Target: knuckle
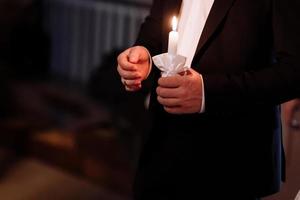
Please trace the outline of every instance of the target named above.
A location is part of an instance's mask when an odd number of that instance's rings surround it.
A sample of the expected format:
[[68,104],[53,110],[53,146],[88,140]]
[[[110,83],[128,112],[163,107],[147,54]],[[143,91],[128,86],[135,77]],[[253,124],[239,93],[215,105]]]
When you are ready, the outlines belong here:
[[165,105],[166,105],[166,103],[163,98],[159,97],[157,99],[160,104]]
[[161,94],[161,90],[160,87],[158,87],[156,88],[156,92],[159,96]]
[[117,70],[119,74],[122,74],[123,70],[121,66],[119,65],[118,64]]
[[139,72],[137,72],[133,75],[135,75],[135,77],[141,77],[141,73]]
[[134,88],[130,87],[131,86],[127,86],[125,87],[127,91],[131,92],[135,91]]
[[176,109],[165,106],[164,105],[164,110],[169,113],[172,114],[176,114],[177,113]]
[[169,113],[172,111],[167,107],[164,106],[164,110]]
[[132,80],[128,83],[130,83],[130,85],[135,86],[139,83],[138,82],[137,80]]
[[123,54],[125,53],[123,53],[119,54],[119,56],[117,58],[118,63],[121,63],[122,62]]
[[146,49],[142,46],[136,46],[134,47],[136,51],[140,53],[144,51]]
[[160,103],[161,103],[161,99],[158,95],[157,97],[157,101]]
[[137,80],[131,80],[130,83],[131,85],[136,86],[140,84],[141,83]]
[[161,78],[159,78],[158,83],[158,85],[162,85],[163,81],[163,79]]
[[129,53],[129,55],[133,54],[137,54],[139,51],[138,52],[139,48],[138,50],[137,46],[133,46],[135,47],[131,47]]
[[133,48],[132,46],[132,51],[134,51],[137,55],[139,53],[141,49],[140,50],[140,46],[134,46]]
[[129,88],[132,84],[132,81],[130,80],[126,80],[126,84]]
[[128,72],[121,70],[121,73],[122,77],[127,78],[128,74]]

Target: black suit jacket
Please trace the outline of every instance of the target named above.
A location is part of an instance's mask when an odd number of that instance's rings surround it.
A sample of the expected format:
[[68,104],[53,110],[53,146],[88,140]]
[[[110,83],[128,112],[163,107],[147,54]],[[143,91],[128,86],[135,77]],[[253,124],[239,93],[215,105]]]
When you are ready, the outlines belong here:
[[[299,43],[299,18],[298,14],[299,4],[297,0],[215,0],[202,34],[192,66],[197,71],[202,74],[204,80],[205,94],[205,113],[201,114],[179,115],[173,115],[166,113],[156,99],[157,95],[155,91],[160,73],[158,69],[153,68],[154,83],[151,97],[150,108],[153,118],[153,127],[148,135],[142,152],[135,183],[135,194],[137,199],[175,199],[186,198],[186,194],[195,195],[212,190],[223,190],[228,193],[234,193],[238,191],[255,196],[263,196],[279,191],[280,181],[284,175],[284,166],[281,136],[280,110],[278,105],[283,102],[299,96],[300,90]],[[181,4],[181,0],[154,0],[151,12],[143,24],[136,44],[145,46],[153,56],[167,51],[168,34],[170,30],[170,20],[173,15],[178,15]]]

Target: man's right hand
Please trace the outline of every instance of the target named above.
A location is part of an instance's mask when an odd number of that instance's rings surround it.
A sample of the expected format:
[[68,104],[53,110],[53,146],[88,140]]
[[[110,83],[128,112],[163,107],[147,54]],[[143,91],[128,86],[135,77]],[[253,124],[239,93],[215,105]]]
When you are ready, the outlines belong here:
[[141,46],[136,46],[131,48],[130,48],[121,53],[118,57],[118,65],[117,69],[119,74],[120,74],[122,83],[124,84],[126,90],[129,91],[136,91],[142,88],[142,81],[146,79],[149,73],[150,67],[150,57],[148,52],[146,48]]

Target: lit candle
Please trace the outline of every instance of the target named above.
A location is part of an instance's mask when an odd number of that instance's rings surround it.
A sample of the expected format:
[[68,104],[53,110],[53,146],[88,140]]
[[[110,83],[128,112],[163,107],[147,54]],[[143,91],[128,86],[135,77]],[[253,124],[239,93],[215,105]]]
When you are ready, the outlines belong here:
[[174,16],[172,20],[172,30],[169,34],[168,49],[168,53],[172,55],[176,55],[177,53],[177,47],[178,43],[179,35],[177,31],[177,26],[178,22],[176,17]]

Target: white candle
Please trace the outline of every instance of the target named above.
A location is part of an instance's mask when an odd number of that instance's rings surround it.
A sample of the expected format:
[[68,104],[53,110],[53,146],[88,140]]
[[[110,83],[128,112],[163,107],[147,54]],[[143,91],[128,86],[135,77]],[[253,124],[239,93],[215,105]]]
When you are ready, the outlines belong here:
[[176,17],[174,16],[172,20],[172,30],[169,34],[168,47],[168,53],[172,55],[176,55],[177,53],[177,47],[178,43],[179,35],[177,31],[177,26],[178,22]]

